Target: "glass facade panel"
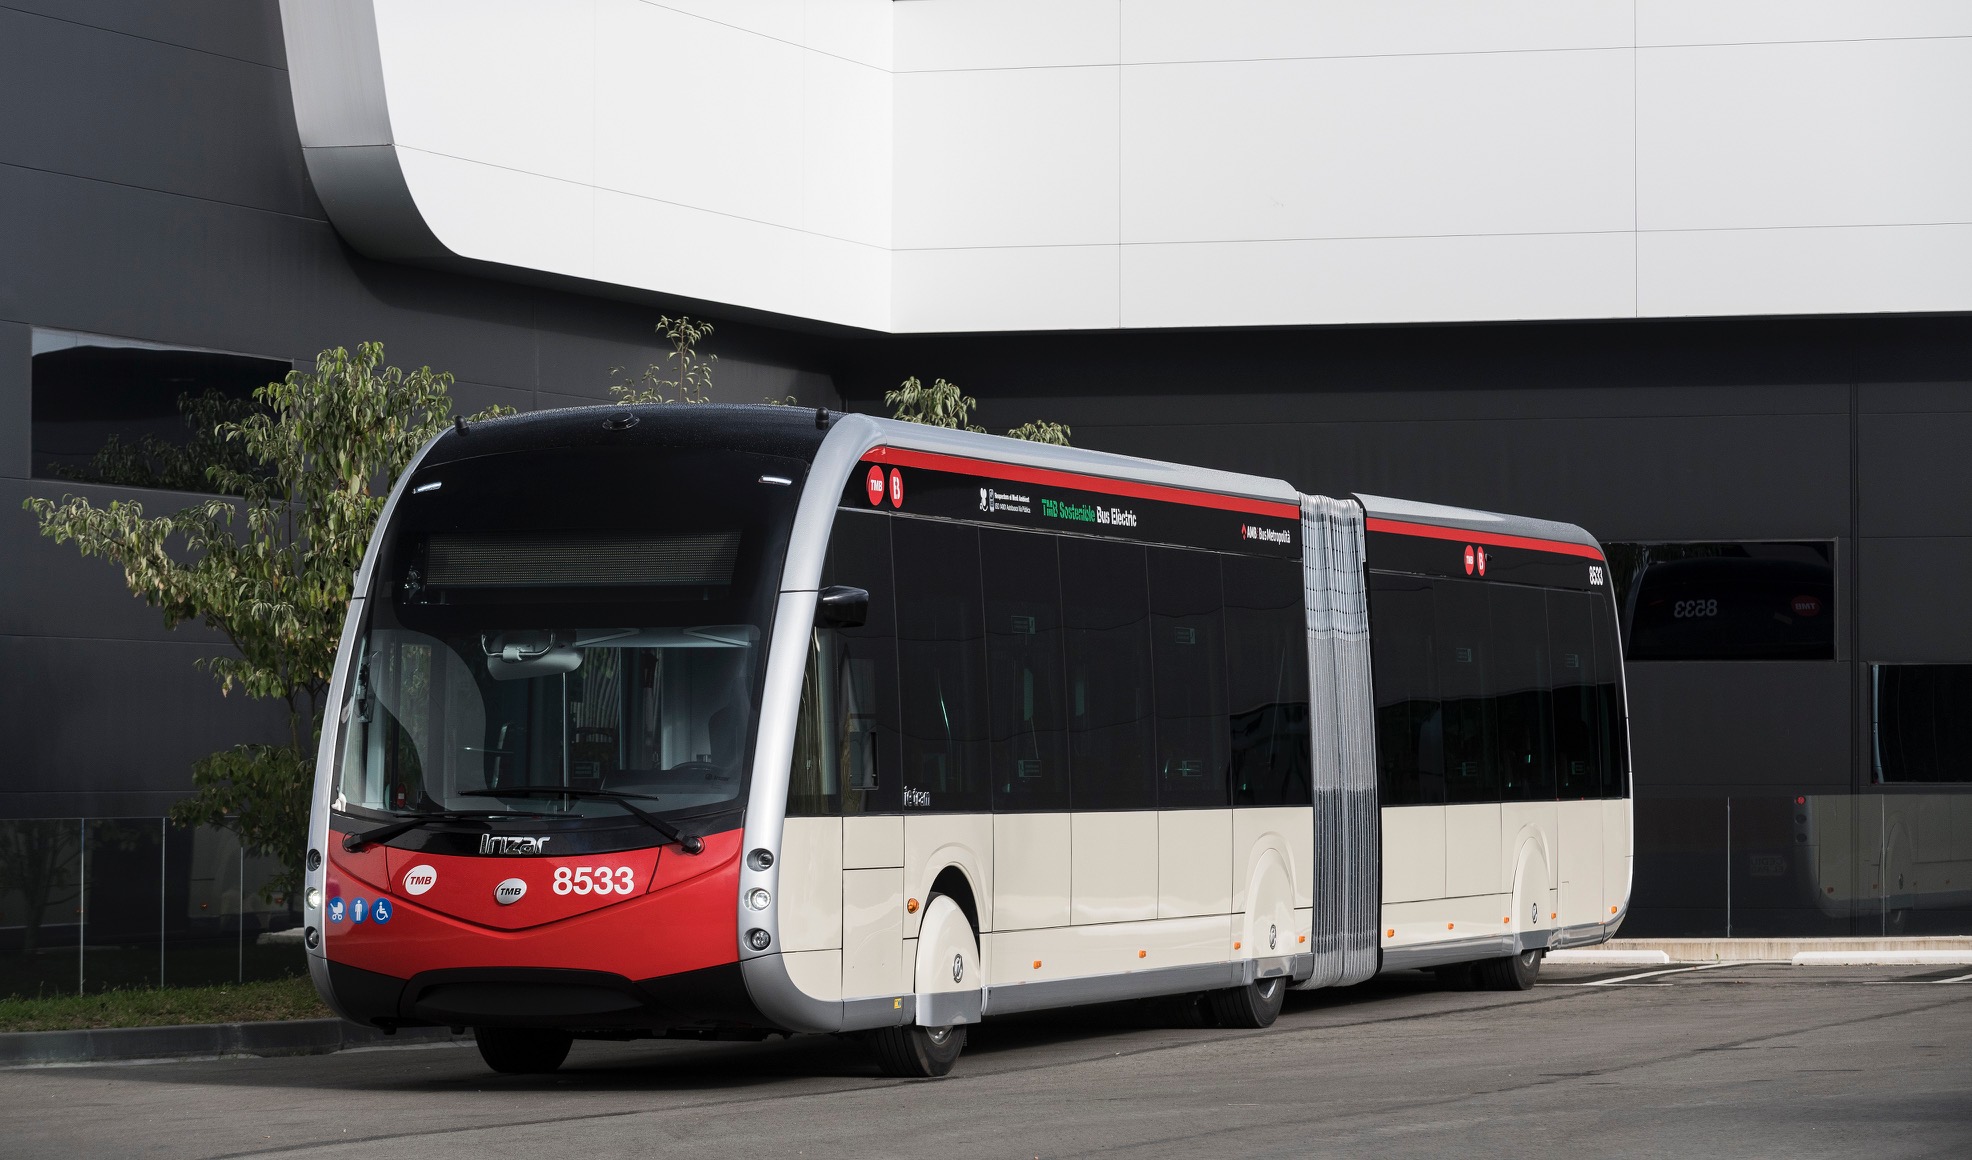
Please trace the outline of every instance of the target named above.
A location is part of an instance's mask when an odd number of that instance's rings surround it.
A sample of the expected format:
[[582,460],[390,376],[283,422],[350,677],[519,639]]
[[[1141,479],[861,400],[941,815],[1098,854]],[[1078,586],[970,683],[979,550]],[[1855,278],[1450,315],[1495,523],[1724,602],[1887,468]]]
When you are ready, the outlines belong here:
[[84,990],[91,991],[158,986],[161,973],[163,915],[163,821],[154,819],[92,819],[87,822],[84,847]]
[[1877,783],[1939,783],[1972,782],[1972,664],[1871,665],[1873,776]]
[[165,882],[163,980],[167,986],[202,986],[237,981],[241,976],[242,863],[238,838],[231,831],[209,827],[188,829],[172,826],[165,831]]
[[0,995],[34,996],[76,993],[81,983],[83,824],[79,819],[0,820]]
[[1833,659],[1835,635],[1833,544],[1829,541],[1774,542],[1611,543],[1605,546],[1623,619],[1628,660]]

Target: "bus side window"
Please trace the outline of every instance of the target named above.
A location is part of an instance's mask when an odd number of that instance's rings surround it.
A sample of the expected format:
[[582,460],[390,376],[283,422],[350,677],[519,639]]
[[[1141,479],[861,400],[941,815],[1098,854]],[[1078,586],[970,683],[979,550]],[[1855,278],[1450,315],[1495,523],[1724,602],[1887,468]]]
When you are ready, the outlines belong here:
[[1554,736],[1559,798],[1568,800],[1602,797],[1604,772],[1603,740],[1599,723],[1601,712],[1592,617],[1602,610],[1598,597],[1584,593],[1551,591],[1546,594],[1551,673],[1554,679]]
[[1306,805],[1312,803],[1307,641],[1301,563],[1230,555],[1221,561],[1226,604],[1225,618],[1232,791],[1235,805]]
[[1074,809],[1156,809],[1156,785],[1152,769],[1152,725],[1148,586],[1144,548],[1134,545],[1064,537],[1059,543],[1061,583],[1067,664],[1067,700]]
[[1441,804],[1445,801],[1444,750],[1441,711],[1437,694],[1433,644],[1434,612],[1430,582],[1418,577],[1371,573],[1370,582],[1372,673],[1376,708],[1376,739],[1382,806]]
[[1624,708],[1621,690],[1621,654],[1611,606],[1599,598],[1594,607],[1593,622],[1596,669],[1595,681],[1598,708],[1597,727],[1602,772],[1601,797],[1620,798],[1629,796]]
[[1067,810],[1070,806],[1069,770],[1065,740],[1059,575],[1055,537],[1040,534],[982,529],[981,538],[988,682],[989,732],[994,810]]
[[889,516],[893,520],[898,666],[910,679],[900,683],[902,738],[902,806],[905,811],[984,811],[990,807],[985,685],[986,673],[978,532],[971,526]]
[[871,600],[865,625],[851,629],[816,629],[812,635],[798,718],[790,778],[789,815],[893,813],[900,809],[895,621],[889,517],[870,513],[844,512],[837,515],[821,584],[844,584],[868,590]]
[[1492,634],[1485,587],[1468,581],[1436,580],[1432,582],[1436,632],[1435,665],[1441,702],[1447,802],[1451,804],[1497,802],[1501,800],[1496,762],[1496,718],[1490,674]]
[[1497,745],[1496,767],[1500,775],[1502,801],[1554,801],[1556,790],[1552,750],[1552,676],[1548,666],[1548,636],[1544,593],[1536,588],[1501,585],[1486,588],[1493,660],[1489,672],[1494,707]]
[[1155,547],[1148,549],[1155,721],[1155,766],[1158,777],[1158,806],[1165,809],[1224,807],[1228,805],[1229,720],[1226,705],[1223,589],[1219,556],[1207,552]]

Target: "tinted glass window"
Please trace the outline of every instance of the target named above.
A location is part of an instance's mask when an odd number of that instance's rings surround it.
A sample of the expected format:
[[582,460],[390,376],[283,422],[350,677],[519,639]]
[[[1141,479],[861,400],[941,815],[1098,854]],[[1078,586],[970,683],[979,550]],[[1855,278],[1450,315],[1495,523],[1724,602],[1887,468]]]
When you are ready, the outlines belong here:
[[1069,770],[1066,751],[1058,571],[1055,539],[1041,535],[988,530],[981,532],[988,680],[989,729],[993,803],[995,810],[1064,810],[1070,807]]
[[1626,654],[1630,660],[1752,659],[1833,659],[1835,638],[1833,547],[1829,541],[1771,542],[1621,543],[1606,546],[1625,626]]
[[1235,805],[1299,805],[1311,802],[1307,653],[1300,564],[1229,555],[1222,560],[1226,605],[1225,619],[1232,784]]
[[1148,550],[1152,634],[1152,672],[1155,694],[1158,803],[1163,808],[1208,808],[1228,805],[1229,722],[1226,707],[1223,594],[1218,556],[1203,552],[1153,548]]
[[1475,582],[1433,581],[1436,631],[1434,646],[1438,693],[1441,701],[1447,803],[1495,802],[1500,800],[1495,709],[1488,668],[1491,662],[1490,633],[1486,587]]
[[1554,746],[1559,798],[1569,800],[1602,797],[1606,744],[1604,716],[1594,644],[1594,617],[1606,607],[1601,597],[1586,594],[1547,592],[1549,665],[1553,678]]
[[1608,605],[1597,601],[1592,617],[1596,670],[1597,703],[1599,707],[1598,728],[1603,776],[1602,796],[1606,798],[1628,797],[1625,711],[1621,683],[1621,660],[1615,623]]
[[1533,587],[1491,586],[1486,589],[1493,648],[1488,672],[1495,708],[1497,763],[1503,800],[1554,800],[1556,793],[1552,748],[1552,702],[1544,592]]
[[213,490],[205,472],[216,463],[251,476],[265,473],[239,442],[218,438],[212,430],[219,422],[238,421],[260,410],[252,395],[257,388],[283,378],[292,367],[290,362],[224,353],[171,348],[106,337],[37,329],[32,336],[32,473],[36,476],[193,491]]
[[1932,783],[1972,781],[1972,665],[1872,665],[1872,683],[1875,780],[1881,783]]
[[789,815],[896,812],[900,804],[895,622],[889,519],[885,516],[848,512],[837,515],[821,582],[863,588],[871,594],[868,618],[864,626],[848,629],[817,629],[812,636],[797,725],[789,794]]
[[984,640],[977,531],[968,526],[898,518],[893,529],[899,670],[909,678],[900,681],[903,809],[980,810],[989,809]]
[[1144,548],[1134,545],[1066,538],[1059,541],[1067,665],[1067,700],[1074,808],[1079,809],[1144,809],[1156,806],[1152,761],[1152,724],[1149,634],[1149,602]]
[[1421,578],[1374,573],[1370,577],[1372,671],[1376,706],[1377,750],[1382,805],[1439,804],[1445,800],[1444,753],[1441,712],[1437,695],[1433,638],[1435,621],[1431,583]]

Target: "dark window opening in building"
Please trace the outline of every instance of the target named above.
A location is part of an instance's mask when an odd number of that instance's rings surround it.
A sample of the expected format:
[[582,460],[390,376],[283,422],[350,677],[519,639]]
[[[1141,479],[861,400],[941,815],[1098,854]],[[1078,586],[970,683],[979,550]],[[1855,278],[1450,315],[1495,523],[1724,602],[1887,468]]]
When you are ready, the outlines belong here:
[[1835,597],[1832,541],[1772,542],[1614,543],[1605,545],[1621,612],[1627,660],[1829,660],[1835,657]]
[[259,408],[252,395],[257,388],[286,376],[293,364],[280,360],[163,346],[100,336],[36,329],[32,342],[32,473],[36,477],[197,492],[215,490],[207,470],[216,464],[250,475],[263,472],[238,441],[224,441],[213,432],[218,423],[242,419]]
[[1871,666],[1873,766],[1876,783],[1945,783],[1972,782],[1972,670],[1972,664],[1880,664]]

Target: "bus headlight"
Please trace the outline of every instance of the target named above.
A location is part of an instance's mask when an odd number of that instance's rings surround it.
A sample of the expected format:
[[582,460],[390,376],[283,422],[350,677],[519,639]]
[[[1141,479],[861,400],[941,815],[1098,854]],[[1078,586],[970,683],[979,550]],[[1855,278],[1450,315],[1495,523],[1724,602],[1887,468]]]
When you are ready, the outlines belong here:
[[748,855],[748,863],[751,868],[757,871],[763,871],[771,867],[774,862],[774,857],[770,850],[762,848],[756,848]]
[[311,886],[306,889],[304,897],[306,907],[311,910],[319,909],[321,902],[321,892],[319,888]]
[[311,950],[318,948],[320,944],[320,935],[318,931],[315,927],[309,926],[305,931],[304,939],[306,947]]
[[768,908],[771,901],[771,896],[769,891],[763,888],[755,888],[746,894],[746,903],[749,908],[758,911],[763,911]]
[[755,928],[748,931],[746,936],[748,945],[755,951],[764,951],[771,945],[771,936],[763,929]]

